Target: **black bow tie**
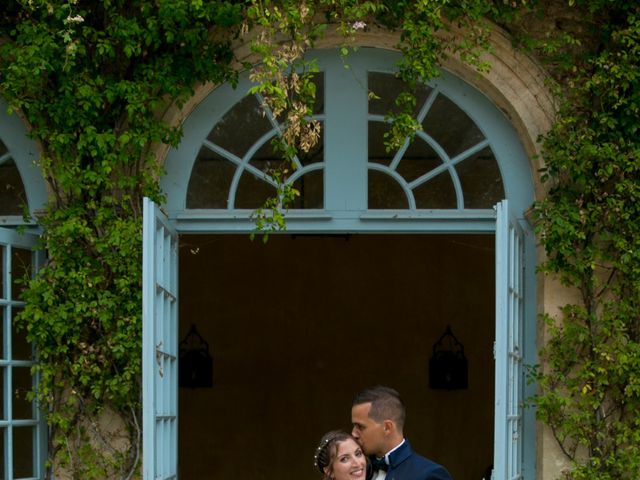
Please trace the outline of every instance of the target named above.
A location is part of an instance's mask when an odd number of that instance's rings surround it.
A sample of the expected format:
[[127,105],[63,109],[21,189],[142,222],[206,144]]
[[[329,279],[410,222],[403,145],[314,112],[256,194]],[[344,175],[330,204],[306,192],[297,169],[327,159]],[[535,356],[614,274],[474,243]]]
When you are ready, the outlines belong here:
[[373,472],[374,471],[381,470],[388,471],[389,466],[386,462],[384,458],[380,459],[374,457],[371,461],[372,461]]

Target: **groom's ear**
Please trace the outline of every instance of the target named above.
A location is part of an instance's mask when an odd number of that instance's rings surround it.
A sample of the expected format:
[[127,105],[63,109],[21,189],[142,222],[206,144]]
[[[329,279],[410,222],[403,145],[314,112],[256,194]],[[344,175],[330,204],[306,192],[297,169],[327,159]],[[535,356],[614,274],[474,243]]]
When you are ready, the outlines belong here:
[[396,429],[395,423],[391,420],[388,419],[383,421],[383,430],[385,434],[393,433]]

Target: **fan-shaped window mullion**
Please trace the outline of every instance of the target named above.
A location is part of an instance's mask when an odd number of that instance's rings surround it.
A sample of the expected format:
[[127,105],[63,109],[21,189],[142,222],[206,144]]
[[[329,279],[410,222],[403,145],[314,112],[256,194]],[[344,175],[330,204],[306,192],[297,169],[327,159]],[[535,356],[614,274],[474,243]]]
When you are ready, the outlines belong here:
[[462,161],[478,152],[489,145],[488,141],[484,140],[451,159],[448,156],[435,140],[423,132],[419,132],[418,136],[430,145],[439,155],[443,162],[441,165],[419,177],[409,183],[410,188],[413,188],[425,182],[439,174],[445,170],[450,169]]
[[266,173],[253,166],[249,163],[259,149],[274,137],[278,133],[275,129],[268,132],[258,139],[249,149],[241,161],[235,173],[231,183],[229,191],[228,204],[230,209],[235,208],[235,202],[238,186],[243,173],[247,172],[261,179],[275,188],[277,187],[277,185],[273,178]]
[[416,205],[415,200],[411,189],[403,177],[395,171],[383,165],[376,163],[368,162],[368,169],[373,170],[384,173],[391,177],[396,181],[403,191],[407,198],[408,206],[409,210],[416,210]]
[[243,161],[238,157],[232,153],[216,144],[208,140],[203,141],[203,146],[218,154],[236,165],[241,165]]
[[407,186],[412,189],[422,184],[446,170],[450,168],[451,160],[439,144],[431,137],[423,132],[418,132],[417,135],[433,149],[442,161],[441,165],[427,172],[423,175],[410,182]]
[[[422,124],[438,93],[438,89],[433,89],[422,106],[417,116],[417,121]],[[405,140],[403,145],[399,148],[392,161],[389,167],[394,171],[404,156],[407,149],[410,143],[410,139],[407,137]]]
[[[297,170],[287,179],[286,184],[291,184],[299,191],[300,195],[294,202],[293,208],[323,208],[324,190],[323,174],[324,168],[324,163],[317,162]],[[313,192],[308,191],[310,186]],[[307,182],[303,183],[306,178]]]
[[[258,94],[255,95],[262,106],[268,119],[276,131],[278,136],[282,138],[282,127],[275,117],[262,96]],[[292,160],[294,164],[296,169],[302,168],[302,163],[299,159],[297,155],[295,155]]]
[[458,209],[464,209],[464,201],[462,187],[459,178],[455,169],[451,164],[451,162],[445,162],[440,166],[428,172],[424,175],[413,181],[408,186],[412,191],[417,188],[446,171],[449,173],[454,189],[456,196],[456,204]]
[[315,163],[296,170],[292,175],[288,177],[285,183],[290,184],[296,181],[301,177],[307,173],[313,171],[320,170],[324,169],[324,165],[321,163]]
[[465,208],[469,209],[480,208],[488,208],[498,202],[505,197],[504,188],[500,171],[492,148],[488,145],[484,148],[475,152],[456,165],[456,170],[460,179],[465,199]]

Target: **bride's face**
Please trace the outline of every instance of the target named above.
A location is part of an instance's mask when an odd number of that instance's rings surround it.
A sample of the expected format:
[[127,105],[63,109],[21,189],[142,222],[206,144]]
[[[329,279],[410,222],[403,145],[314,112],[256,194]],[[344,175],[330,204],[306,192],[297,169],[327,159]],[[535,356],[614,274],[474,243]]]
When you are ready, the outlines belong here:
[[364,480],[366,473],[366,458],[360,446],[352,439],[348,439],[338,444],[337,453],[332,465],[334,480]]

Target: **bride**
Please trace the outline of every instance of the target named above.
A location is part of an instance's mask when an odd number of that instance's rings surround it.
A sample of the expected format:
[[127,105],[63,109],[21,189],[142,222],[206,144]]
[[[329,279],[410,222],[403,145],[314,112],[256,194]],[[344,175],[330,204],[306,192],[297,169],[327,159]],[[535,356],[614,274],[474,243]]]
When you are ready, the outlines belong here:
[[323,476],[323,480],[365,480],[367,471],[367,459],[358,443],[351,435],[343,431],[330,431],[323,436],[315,452],[314,461],[315,466]]

